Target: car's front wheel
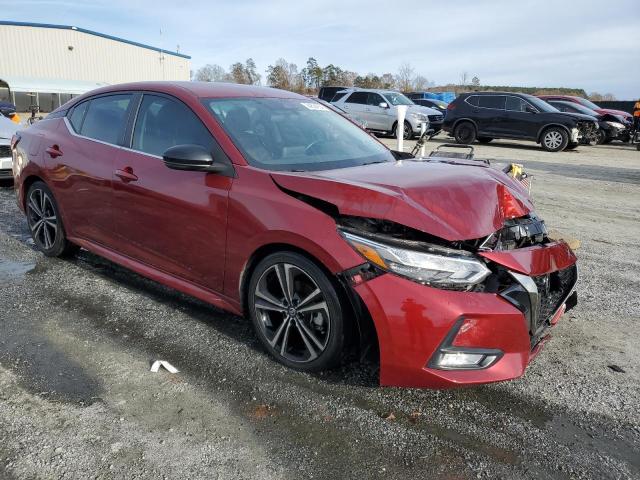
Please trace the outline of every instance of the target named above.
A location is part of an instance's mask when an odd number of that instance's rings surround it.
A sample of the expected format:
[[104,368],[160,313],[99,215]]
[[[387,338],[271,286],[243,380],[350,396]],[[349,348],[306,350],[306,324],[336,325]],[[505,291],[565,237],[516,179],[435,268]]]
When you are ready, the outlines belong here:
[[565,149],[569,143],[569,138],[568,134],[564,129],[557,127],[551,127],[546,130],[543,134],[541,140],[541,144],[544,150],[552,152],[556,152],[561,151]]
[[[412,138],[413,136],[413,130],[410,123],[406,120],[404,123],[403,135],[403,139],[408,140]],[[397,137],[397,122],[393,127],[392,132],[392,136]]]
[[344,345],[344,324],[343,309],[336,290],[329,278],[317,265],[303,255],[292,252],[280,252],[269,255],[258,264],[253,272],[248,288],[248,309],[258,337],[268,352],[280,362],[294,369],[306,371],[317,371],[330,368],[339,363]]
[[43,252],[46,256],[57,257],[69,255],[75,253],[79,248],[67,240],[65,231],[56,201],[49,187],[43,181],[36,181],[28,188],[25,209],[29,228],[36,247]]
[[454,137],[457,143],[462,144],[469,144],[473,143],[476,139],[477,134],[475,126],[470,122],[466,121],[458,124],[455,128],[454,133]]

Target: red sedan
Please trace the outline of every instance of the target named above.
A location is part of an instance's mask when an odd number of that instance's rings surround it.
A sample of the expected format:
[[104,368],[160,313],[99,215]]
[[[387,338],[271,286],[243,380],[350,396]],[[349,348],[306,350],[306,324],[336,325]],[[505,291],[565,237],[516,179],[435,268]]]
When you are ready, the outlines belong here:
[[374,347],[380,361],[380,381],[382,385],[444,387],[500,381],[519,377],[541,346],[551,325],[575,302],[576,258],[566,243],[550,240],[524,188],[509,176],[481,162],[447,159],[425,162],[392,152],[352,122],[311,99],[276,89],[227,84],[166,82],[127,84],[103,88],[78,97],[12,139],[15,191],[37,247],[47,256],[67,256],[82,247],[145,276],[234,313],[249,316],[265,349],[279,362],[298,370],[315,371],[338,365],[345,349]]

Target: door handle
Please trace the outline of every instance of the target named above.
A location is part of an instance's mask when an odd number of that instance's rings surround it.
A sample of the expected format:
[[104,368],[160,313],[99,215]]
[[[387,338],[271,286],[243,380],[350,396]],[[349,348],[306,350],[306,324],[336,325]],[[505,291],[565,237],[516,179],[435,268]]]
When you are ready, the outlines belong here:
[[130,167],[126,167],[123,169],[118,169],[114,171],[115,176],[119,177],[122,181],[126,183],[139,180],[138,179],[138,177],[133,173],[133,169]]
[[63,155],[63,153],[60,149],[58,145],[57,144],[47,148],[45,151],[48,153],[51,158],[56,158]]

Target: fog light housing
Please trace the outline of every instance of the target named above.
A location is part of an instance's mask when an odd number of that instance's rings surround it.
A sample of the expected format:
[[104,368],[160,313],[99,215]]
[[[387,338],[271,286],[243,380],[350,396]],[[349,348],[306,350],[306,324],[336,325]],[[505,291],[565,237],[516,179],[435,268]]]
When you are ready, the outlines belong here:
[[478,369],[487,368],[497,360],[498,355],[494,353],[486,353],[488,352],[478,353],[456,349],[454,350],[440,350],[432,363],[432,368],[447,369]]
[[467,346],[453,346],[454,340],[465,321],[465,317],[460,317],[456,322],[432,357],[428,363],[428,367],[433,369],[448,370],[478,370],[487,368],[493,365],[503,356],[503,352],[498,349],[479,348]]

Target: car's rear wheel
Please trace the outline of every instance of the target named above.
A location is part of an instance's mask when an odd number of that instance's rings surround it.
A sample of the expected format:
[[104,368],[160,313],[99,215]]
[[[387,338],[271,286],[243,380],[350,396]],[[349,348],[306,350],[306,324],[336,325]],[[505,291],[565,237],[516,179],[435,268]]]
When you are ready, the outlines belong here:
[[490,143],[493,139],[494,138],[488,137],[479,137],[478,140],[479,143],[485,144]]
[[556,152],[561,151],[565,149],[569,143],[569,138],[568,134],[564,129],[557,127],[549,127],[543,134],[541,140],[541,144],[544,150],[552,152]]
[[343,309],[336,290],[327,275],[314,263],[303,255],[292,252],[281,252],[269,255],[256,266],[248,286],[248,308],[258,337],[268,352],[280,362],[294,369],[306,371],[317,371],[330,368],[339,363],[344,343]]
[[44,182],[36,181],[28,188],[26,203],[26,215],[29,228],[36,247],[47,256],[56,257],[71,255],[77,251],[78,247],[67,240],[65,231],[56,201],[50,189]]
[[464,144],[469,144],[473,143],[476,139],[477,134],[475,126],[470,122],[466,121],[458,124],[455,128],[454,133],[454,137],[457,143]]

